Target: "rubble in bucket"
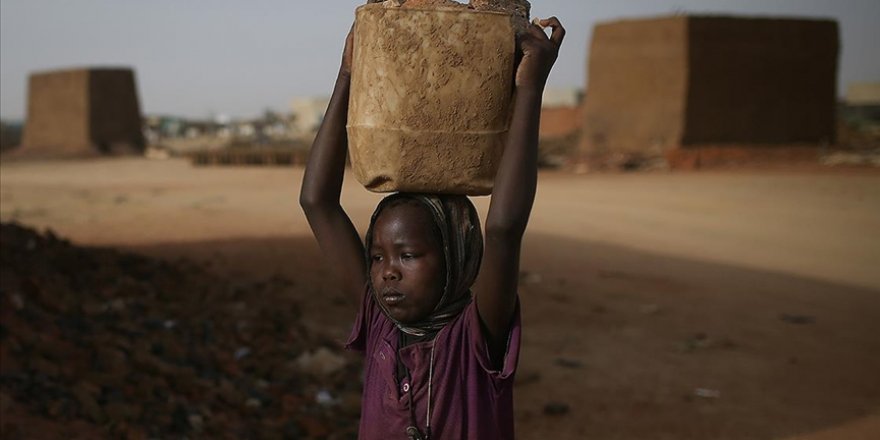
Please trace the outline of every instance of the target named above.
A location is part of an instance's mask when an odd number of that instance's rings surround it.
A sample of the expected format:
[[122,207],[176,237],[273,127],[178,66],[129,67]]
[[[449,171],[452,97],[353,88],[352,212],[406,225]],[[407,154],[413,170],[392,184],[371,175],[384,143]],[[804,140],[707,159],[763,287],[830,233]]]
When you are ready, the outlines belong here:
[[398,1],[390,0],[383,3],[363,5],[357,9],[348,122],[349,147],[354,175],[368,190],[379,192],[399,191],[483,195],[490,194],[508,129],[515,51],[515,20],[527,23],[528,3],[524,1],[474,1],[469,5],[444,0]]
[[491,11],[507,13],[513,17],[515,21],[514,27],[518,32],[524,29],[525,24],[529,21],[530,10],[531,4],[525,0],[471,0],[467,4],[452,0],[387,0],[383,2],[386,6],[393,7],[465,7],[479,11]]

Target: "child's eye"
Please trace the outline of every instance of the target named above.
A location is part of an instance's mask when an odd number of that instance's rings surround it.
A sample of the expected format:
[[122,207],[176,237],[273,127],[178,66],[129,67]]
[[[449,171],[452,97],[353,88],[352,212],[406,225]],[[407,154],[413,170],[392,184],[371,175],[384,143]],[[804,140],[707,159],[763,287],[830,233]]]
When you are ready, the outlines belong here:
[[401,255],[402,258],[407,260],[415,258],[415,255],[411,253],[405,253]]
[[373,255],[372,258],[373,261],[380,261],[382,260],[382,256],[377,254],[378,255]]

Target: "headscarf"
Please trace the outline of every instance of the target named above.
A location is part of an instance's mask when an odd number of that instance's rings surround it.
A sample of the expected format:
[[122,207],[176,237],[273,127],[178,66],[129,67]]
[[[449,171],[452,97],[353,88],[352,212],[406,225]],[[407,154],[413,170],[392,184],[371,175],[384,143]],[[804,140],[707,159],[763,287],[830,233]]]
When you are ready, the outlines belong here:
[[415,336],[424,336],[438,331],[455,318],[472,300],[471,288],[476,278],[483,253],[483,241],[477,213],[473,205],[466,196],[405,193],[396,193],[382,199],[372,216],[365,240],[367,268],[367,276],[371,293],[377,295],[376,291],[373,287],[370,272],[372,261],[370,257],[374,225],[383,210],[392,205],[414,202],[427,208],[440,234],[440,242],[444,253],[446,266],[446,281],[441,299],[429,315],[420,322],[405,324],[393,319],[382,301],[377,300],[385,315],[404,333]]

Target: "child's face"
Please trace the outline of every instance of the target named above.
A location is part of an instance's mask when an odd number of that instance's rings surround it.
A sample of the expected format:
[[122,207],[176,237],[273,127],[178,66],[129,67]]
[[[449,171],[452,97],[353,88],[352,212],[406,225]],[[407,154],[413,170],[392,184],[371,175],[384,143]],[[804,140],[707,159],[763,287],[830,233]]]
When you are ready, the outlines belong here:
[[432,219],[425,209],[412,205],[404,204],[385,209],[378,217],[374,225],[370,255],[371,259],[370,276],[377,295],[377,300],[382,302],[392,318],[403,323],[413,323],[423,319],[431,313],[442,297],[445,281],[445,257],[438,239],[432,228]]

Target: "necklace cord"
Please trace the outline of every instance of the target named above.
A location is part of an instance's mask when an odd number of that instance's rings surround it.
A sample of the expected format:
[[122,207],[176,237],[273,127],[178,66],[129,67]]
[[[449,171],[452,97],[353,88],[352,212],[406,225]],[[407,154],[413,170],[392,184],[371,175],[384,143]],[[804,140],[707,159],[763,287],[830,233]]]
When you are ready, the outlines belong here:
[[[435,346],[432,341],[431,355],[430,353],[428,392],[426,423],[425,440],[429,440],[431,437],[431,411],[432,395],[433,373],[433,369],[435,350]],[[413,391],[414,387],[411,372],[407,369],[407,378],[411,384],[407,392],[409,400],[410,414],[412,425],[407,431],[411,438],[417,439],[422,438],[418,432],[415,414],[415,408],[413,396]],[[418,434],[418,437],[413,436]],[[414,431],[410,432],[412,428]]]
[[429,372],[428,395],[427,407],[426,424],[426,428],[428,437],[430,437],[431,414],[432,392],[432,383],[433,369],[435,349],[436,345],[436,341],[433,341],[431,350],[429,366]]

